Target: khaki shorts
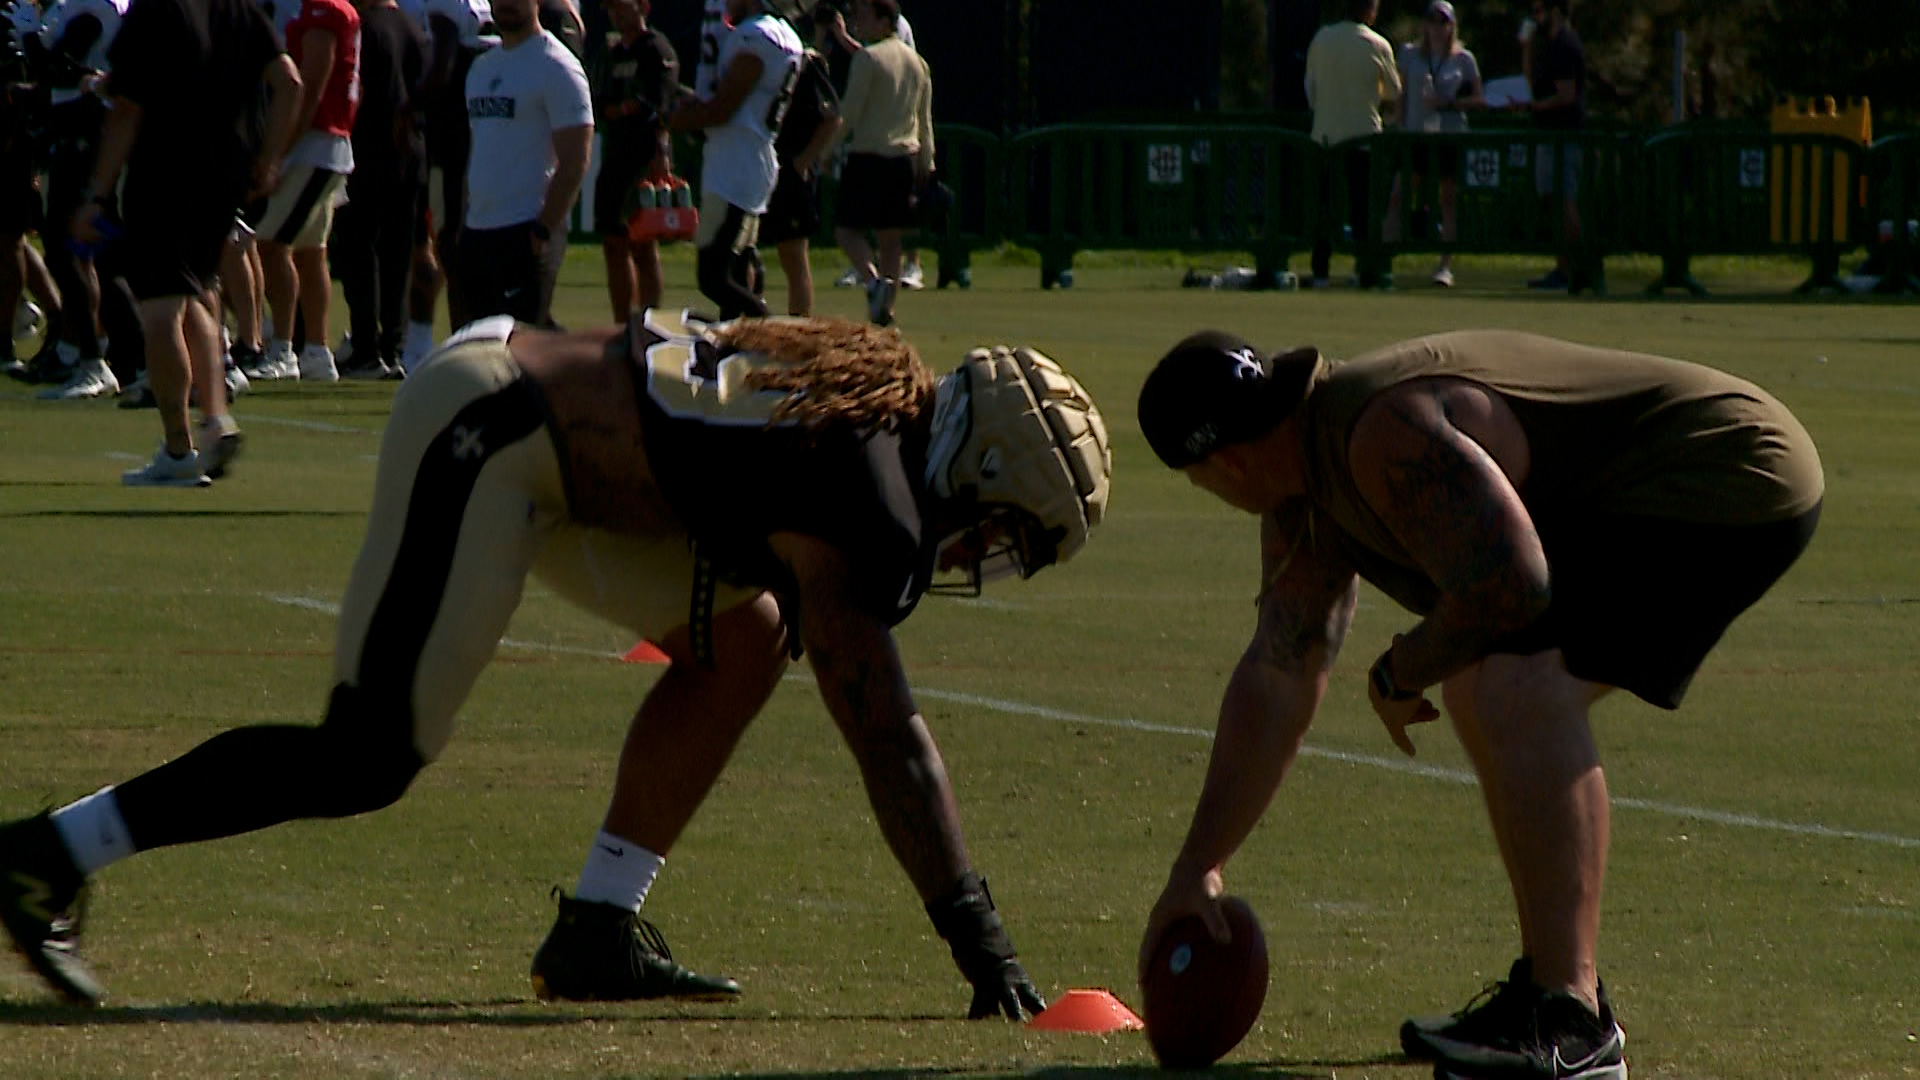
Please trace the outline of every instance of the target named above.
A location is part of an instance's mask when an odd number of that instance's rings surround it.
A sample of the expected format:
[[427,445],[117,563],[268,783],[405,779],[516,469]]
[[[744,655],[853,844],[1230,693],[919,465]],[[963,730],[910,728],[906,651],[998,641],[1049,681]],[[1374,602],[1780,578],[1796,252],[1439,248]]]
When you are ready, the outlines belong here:
[[316,248],[325,245],[331,229],[335,208],[343,199],[347,178],[345,174],[308,165],[295,165],[288,168],[254,231],[262,239],[296,249]]
[[[413,748],[429,763],[445,748],[457,713],[498,646],[531,573],[568,600],[641,637],[658,640],[689,619],[694,576],[692,546],[684,532],[639,537],[580,526],[570,520],[558,457],[546,423],[545,402],[515,364],[504,340],[485,338],[453,344],[410,376],[398,393],[383,439],[367,533],[343,601],[335,653],[335,680],[390,695],[410,705]],[[755,590],[722,588],[714,601],[717,612],[754,598]]]

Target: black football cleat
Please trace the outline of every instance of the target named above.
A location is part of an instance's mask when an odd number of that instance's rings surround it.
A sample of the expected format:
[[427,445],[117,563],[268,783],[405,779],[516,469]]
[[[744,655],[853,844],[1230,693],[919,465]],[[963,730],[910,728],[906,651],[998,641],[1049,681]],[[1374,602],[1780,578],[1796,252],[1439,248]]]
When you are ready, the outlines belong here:
[[77,951],[84,918],[86,881],[76,868],[48,814],[44,813],[0,827],[0,918],[14,946],[49,986],[72,1004],[97,1005],[105,992]]
[[734,979],[698,974],[673,961],[670,951],[657,927],[621,906],[567,897],[557,886],[552,892],[559,905],[558,920],[534,957],[530,976],[534,992],[541,1000],[588,1001],[660,1000],[730,1002],[738,1000],[741,990]]

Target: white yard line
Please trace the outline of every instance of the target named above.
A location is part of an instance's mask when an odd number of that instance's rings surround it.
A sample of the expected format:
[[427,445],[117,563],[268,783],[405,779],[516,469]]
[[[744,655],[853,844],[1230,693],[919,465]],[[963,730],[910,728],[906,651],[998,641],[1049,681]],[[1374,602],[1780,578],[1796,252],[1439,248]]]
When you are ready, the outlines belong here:
[[[1616,795],[1610,800],[1615,807],[1646,811],[1670,817],[1734,827],[1827,839],[1859,841],[1907,849],[1920,849],[1920,839],[1884,832],[1847,829],[1823,824],[1786,821],[1760,816]],[[1006,714],[1060,722],[1092,725],[1212,741],[1212,730],[1154,723],[1126,718],[1105,717],[969,693],[916,686],[912,692],[919,697]],[[1470,772],[1390,757],[1304,746],[1301,755],[1468,786],[1477,782]],[[561,654],[617,659],[623,655],[619,652],[554,645],[503,638],[502,646]],[[263,596],[271,602],[337,615],[339,605],[307,597],[269,594]],[[785,676],[788,681],[812,683],[810,676],[796,673]]]
[[318,421],[304,420],[250,413],[243,417],[236,414],[236,420],[245,425],[258,425],[279,426],[327,433],[379,435],[378,430],[331,424]]

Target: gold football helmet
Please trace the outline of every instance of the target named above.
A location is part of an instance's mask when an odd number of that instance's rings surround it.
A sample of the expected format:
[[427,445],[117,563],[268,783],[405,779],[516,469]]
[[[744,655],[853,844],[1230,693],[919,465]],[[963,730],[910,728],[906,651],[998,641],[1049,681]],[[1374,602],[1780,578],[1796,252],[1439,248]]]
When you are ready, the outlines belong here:
[[943,538],[936,547],[936,571],[960,571],[966,578],[959,588],[976,593],[982,583],[1011,576],[1028,577],[1043,567],[1069,559],[1083,547],[1092,528],[1102,520],[1110,489],[1111,453],[1107,430],[1100,412],[1081,384],[1052,360],[1030,349],[1001,347],[972,350],[957,370],[939,380],[927,477],[935,497],[978,510],[974,523]]

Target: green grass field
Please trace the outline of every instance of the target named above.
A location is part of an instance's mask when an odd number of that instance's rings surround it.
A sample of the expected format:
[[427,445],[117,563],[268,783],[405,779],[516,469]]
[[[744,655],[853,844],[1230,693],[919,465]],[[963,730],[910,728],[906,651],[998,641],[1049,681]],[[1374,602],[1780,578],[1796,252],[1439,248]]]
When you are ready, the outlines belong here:
[[[1673,715],[1615,694],[1595,719],[1618,803],[1601,960],[1639,1078],[1913,1077],[1920,1074],[1920,559],[1920,312],[1910,303],[1784,300],[1797,268],[1756,262],[1705,267],[1733,298],[1700,303],[1528,296],[1521,262],[1463,262],[1458,292],[1249,294],[1182,291],[1171,263],[1083,260],[1075,290],[1040,292],[1032,267],[981,261],[974,288],[903,296],[902,327],[938,369],[975,343],[1030,343],[1064,361],[1102,402],[1116,439],[1111,515],[1079,560],[976,602],[928,601],[900,635],[910,672],[955,777],[974,854],[1042,991],[1108,986],[1137,1006],[1132,955],[1199,788],[1219,691],[1252,626],[1257,527],[1157,465],[1133,423],[1136,388],[1159,352],[1190,329],[1217,324],[1272,346],[1311,341],[1337,357],[1419,332],[1508,326],[1697,359],[1755,379],[1796,409],[1821,446],[1830,490],[1819,537],[1796,569],[1734,628]],[[1154,1069],[1143,1036],[1079,1037],[962,1021],[967,991],[872,823],[856,775],[801,667],[777,695],[657,883],[647,909],[686,963],[739,977],[747,993],[738,1006],[560,1006],[534,1001],[525,970],[598,825],[625,721],[656,670],[611,659],[633,643],[534,586],[464,713],[451,749],[396,808],[350,821],[309,823],[127,861],[96,883],[89,949],[113,996],[97,1013],[57,1007],[15,958],[0,957],[0,1076],[19,1077],[1126,1076]],[[237,723],[318,721],[326,697],[334,604],[358,543],[392,385],[266,386],[237,404],[251,441],[233,476],[207,491],[123,490],[116,475],[153,451],[155,414],[38,401],[7,383],[0,401],[0,816],[22,815],[125,778]],[[1264,1016],[1220,1071],[1243,1076],[1425,1078],[1396,1048],[1402,1016],[1456,1007],[1513,958],[1509,895],[1462,755],[1439,725],[1419,731],[1417,762],[1398,757],[1363,700],[1365,663],[1413,619],[1369,590],[1305,756],[1227,879],[1262,915],[1274,962]],[[594,253],[577,249],[558,307],[563,323],[605,319]],[[696,303],[688,263],[671,263],[669,303]],[[854,316],[860,297],[821,283],[821,309]],[[1624,295],[1652,272],[1623,261],[1611,282]]]

